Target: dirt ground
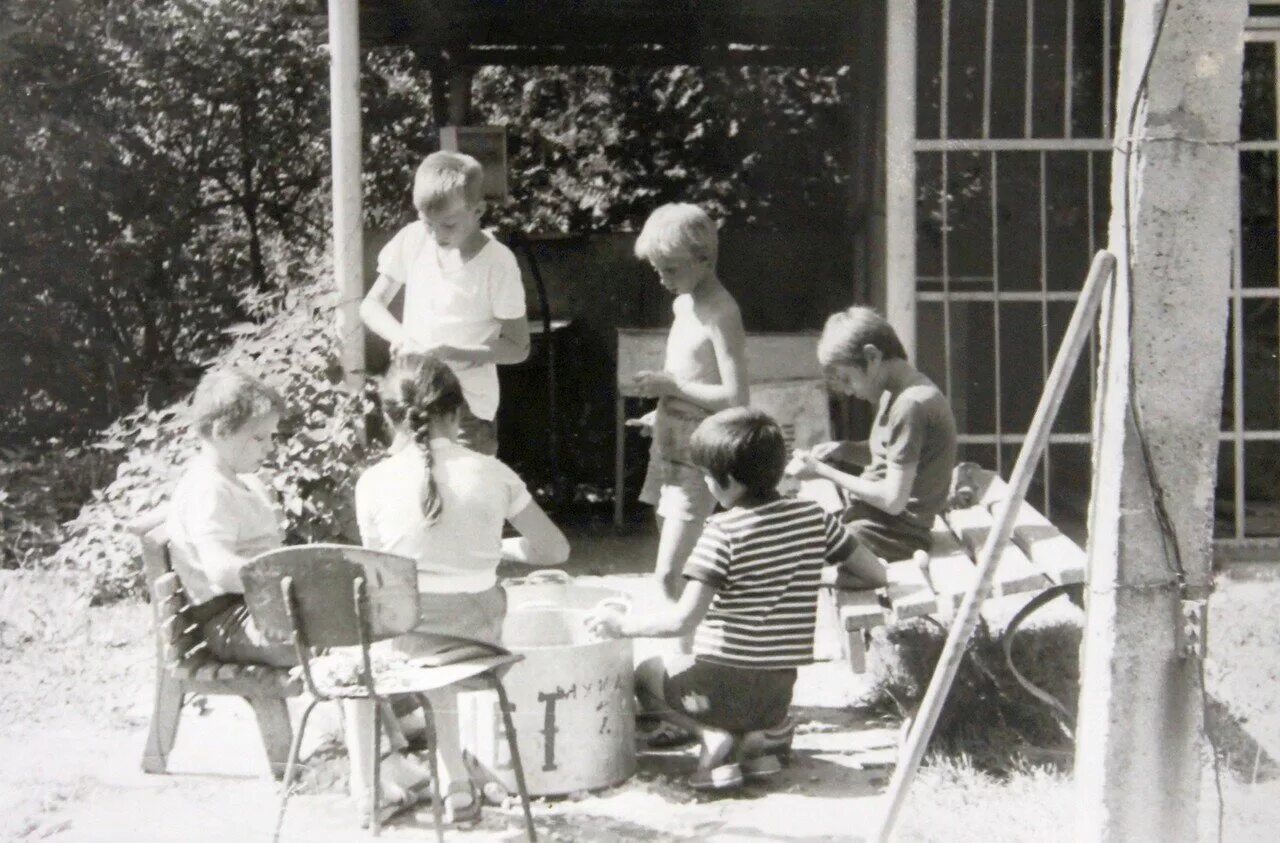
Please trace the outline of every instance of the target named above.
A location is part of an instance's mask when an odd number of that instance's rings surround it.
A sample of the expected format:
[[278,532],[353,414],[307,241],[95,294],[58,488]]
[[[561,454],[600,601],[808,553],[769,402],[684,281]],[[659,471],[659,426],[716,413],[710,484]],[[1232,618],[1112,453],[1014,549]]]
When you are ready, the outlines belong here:
[[[151,704],[154,665],[148,606],[133,603],[91,610],[78,602],[73,583],[54,577],[0,571],[0,811],[0,839],[76,841],[270,839],[278,799],[247,704],[221,697],[185,709],[168,776],[147,776],[138,768]],[[852,840],[871,832],[894,759],[899,723],[869,718],[857,705],[869,688],[839,662],[804,668],[796,692],[798,731],[794,763],[766,786],[753,785],[726,796],[705,796],[688,789],[683,779],[694,763],[693,749],[640,754],[638,775],[618,788],[534,802],[535,819],[542,839],[598,841],[628,840],[791,841]],[[1270,759],[1280,758],[1280,709],[1275,696],[1280,670],[1280,623],[1273,609],[1280,582],[1226,582],[1215,597],[1209,668],[1211,690],[1239,720],[1247,739],[1232,744],[1236,755],[1254,753],[1253,762],[1236,760],[1224,773],[1227,841],[1273,840],[1280,825],[1280,787]],[[901,840],[1069,840],[1074,805],[1069,771],[1029,761],[1011,776],[997,779],[975,770],[964,758],[934,759],[921,772],[899,827]],[[308,790],[292,799],[282,840],[336,841],[365,839],[336,775],[326,782],[324,770],[339,770],[324,743],[336,739],[336,714],[322,708],[303,753],[321,743]],[[575,557],[601,561],[574,564],[575,572],[630,591],[639,581],[633,572],[647,566],[653,537],[643,533],[622,539],[610,536],[575,546]],[[519,808],[492,807],[478,827],[447,833],[450,840],[520,840]],[[433,840],[430,810],[397,819],[383,834],[394,840]],[[1201,805],[1206,840],[1216,839],[1216,793],[1206,764],[1206,786]]]

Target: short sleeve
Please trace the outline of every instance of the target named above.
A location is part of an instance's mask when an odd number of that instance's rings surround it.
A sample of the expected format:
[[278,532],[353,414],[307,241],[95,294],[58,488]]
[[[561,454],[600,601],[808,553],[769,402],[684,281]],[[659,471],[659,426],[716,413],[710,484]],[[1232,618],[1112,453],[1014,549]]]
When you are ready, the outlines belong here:
[[885,432],[885,459],[887,463],[901,466],[919,463],[922,454],[926,430],[928,425],[925,407],[915,400],[901,400],[896,402],[891,409]]
[[379,275],[384,275],[401,284],[407,283],[411,247],[414,224],[409,224],[399,230],[396,234],[379,252],[377,263],[377,271]]
[[838,518],[831,514],[823,511],[822,515],[824,526],[824,558],[829,561],[838,561],[847,558],[853,550],[853,539]]
[[722,588],[728,578],[731,559],[731,543],[728,535],[721,526],[712,521],[708,521],[684,568],[683,574],[685,578],[702,582],[717,588]]
[[494,319],[515,319],[525,317],[526,311],[525,292],[517,260],[510,250],[503,246],[499,249],[499,256],[494,262],[490,278],[490,294]]
[[505,514],[508,519],[517,515],[529,506],[533,499],[524,482],[510,467],[495,458],[489,458],[499,481],[506,494],[507,505]]

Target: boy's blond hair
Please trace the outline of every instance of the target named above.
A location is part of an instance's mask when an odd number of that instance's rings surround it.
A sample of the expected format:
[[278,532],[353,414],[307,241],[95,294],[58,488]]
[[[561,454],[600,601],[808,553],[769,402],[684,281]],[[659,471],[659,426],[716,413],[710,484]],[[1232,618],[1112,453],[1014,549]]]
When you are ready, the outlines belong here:
[[413,204],[420,213],[439,211],[456,199],[460,199],[473,206],[483,201],[483,169],[478,160],[469,155],[448,151],[438,151],[427,156],[416,170],[413,189]]
[[256,378],[238,369],[226,368],[207,373],[201,380],[194,393],[190,413],[190,421],[197,434],[206,439],[234,434],[252,420],[273,414],[282,415],[286,405],[279,393]]
[[715,224],[702,208],[686,203],[672,203],[661,206],[652,212],[646,221],[636,241],[634,249],[636,256],[649,262],[681,253],[687,254],[698,260],[704,260],[714,267],[718,252],[718,232]]

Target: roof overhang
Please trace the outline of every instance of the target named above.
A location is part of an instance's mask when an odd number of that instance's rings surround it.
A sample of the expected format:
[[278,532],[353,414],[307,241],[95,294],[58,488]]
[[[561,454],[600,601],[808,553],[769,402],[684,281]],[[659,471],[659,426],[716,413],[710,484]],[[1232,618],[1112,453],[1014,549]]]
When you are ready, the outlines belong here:
[[741,64],[826,66],[852,63],[855,54],[856,3],[831,0],[360,0],[361,43],[366,47],[410,46],[426,59],[437,56],[453,64],[602,65]]

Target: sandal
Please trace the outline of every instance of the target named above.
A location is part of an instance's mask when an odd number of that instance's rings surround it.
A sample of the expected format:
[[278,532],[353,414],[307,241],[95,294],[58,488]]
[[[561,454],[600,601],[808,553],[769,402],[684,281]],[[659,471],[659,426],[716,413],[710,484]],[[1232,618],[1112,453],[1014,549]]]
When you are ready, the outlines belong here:
[[647,734],[646,743],[649,748],[666,749],[686,746],[696,741],[698,736],[674,724],[661,720],[654,729]]
[[748,781],[761,781],[768,780],[782,771],[782,765],[777,756],[769,754],[745,759],[740,764],[744,779]]
[[689,778],[689,784],[693,789],[702,791],[725,790],[740,787],[744,782],[743,768],[738,763],[725,763],[710,769],[699,769]]
[[[474,786],[470,781],[452,783],[443,798],[443,820],[446,825],[453,826],[478,822],[481,817],[481,800]],[[468,801],[462,802],[463,796]]]
[[[379,825],[385,824],[396,816],[403,812],[414,808],[431,798],[433,790],[431,782],[427,780],[416,784],[404,790],[402,798],[392,800],[383,800],[378,808],[378,815]],[[360,827],[365,830],[371,826],[371,811],[361,798],[359,805]]]
[[740,740],[740,753],[745,758],[769,755],[785,758],[790,757],[796,722],[788,715],[776,726],[766,729],[747,732]]

